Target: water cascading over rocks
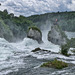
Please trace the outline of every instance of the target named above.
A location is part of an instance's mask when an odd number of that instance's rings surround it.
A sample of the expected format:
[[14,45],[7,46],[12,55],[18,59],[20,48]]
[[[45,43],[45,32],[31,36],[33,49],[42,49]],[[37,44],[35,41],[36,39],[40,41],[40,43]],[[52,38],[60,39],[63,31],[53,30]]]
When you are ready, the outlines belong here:
[[38,43],[42,43],[43,42],[42,39],[42,34],[40,30],[41,29],[36,28],[38,27],[33,26],[31,27],[29,27],[27,35],[27,37],[32,39],[38,41]]
[[48,41],[50,41],[55,44],[57,45],[61,45],[66,44],[68,39],[64,31],[63,32],[57,23],[53,23],[55,24],[51,26],[51,31],[48,32]]

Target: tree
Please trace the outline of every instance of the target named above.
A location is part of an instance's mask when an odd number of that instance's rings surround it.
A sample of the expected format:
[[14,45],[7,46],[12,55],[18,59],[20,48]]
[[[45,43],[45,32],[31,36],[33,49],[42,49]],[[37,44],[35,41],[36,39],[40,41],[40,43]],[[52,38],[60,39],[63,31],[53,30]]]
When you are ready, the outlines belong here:
[[63,44],[65,45],[61,45],[61,54],[66,55],[64,56],[69,56],[68,52],[70,48],[69,44]]
[[6,8],[3,12],[6,14],[8,14],[8,12]]

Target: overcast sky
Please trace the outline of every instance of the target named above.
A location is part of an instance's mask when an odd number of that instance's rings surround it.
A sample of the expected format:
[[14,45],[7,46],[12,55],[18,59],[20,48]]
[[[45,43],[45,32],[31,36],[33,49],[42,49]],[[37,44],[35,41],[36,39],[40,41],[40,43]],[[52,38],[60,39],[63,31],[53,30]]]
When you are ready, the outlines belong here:
[[40,14],[52,12],[63,11],[75,11],[75,0],[0,0],[1,6],[0,5],[0,10],[2,10],[7,9],[9,13],[14,13],[16,15],[21,15],[28,16],[36,14]]

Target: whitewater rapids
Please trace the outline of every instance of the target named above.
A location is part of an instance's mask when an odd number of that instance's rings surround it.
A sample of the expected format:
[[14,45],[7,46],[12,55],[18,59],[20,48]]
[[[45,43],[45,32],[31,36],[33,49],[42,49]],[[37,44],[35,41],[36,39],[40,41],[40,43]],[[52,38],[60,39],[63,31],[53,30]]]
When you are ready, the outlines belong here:
[[[24,62],[24,58],[28,56],[36,57],[38,59],[52,59],[57,57],[63,60],[64,61],[68,62],[66,63],[71,63],[75,64],[75,56],[67,57],[64,56],[59,54],[40,54],[42,53],[36,54],[31,52],[32,50],[38,47],[40,47],[42,49],[50,50],[50,51],[58,53],[60,50],[60,49],[59,45],[55,45],[48,41],[47,38],[48,37],[44,37],[47,35],[44,35],[45,33],[43,34],[43,38],[42,38],[44,42],[45,43],[39,44],[38,43],[38,42],[34,40],[28,38],[24,38],[24,40],[20,42],[16,43],[10,43],[4,39],[2,38],[0,38],[0,75],[5,75],[11,72],[15,72],[18,71],[19,68],[25,68],[24,64],[25,65],[28,64]],[[58,73],[63,73],[60,71],[58,72],[57,70]],[[56,73],[57,72],[53,72],[52,74]],[[70,61],[67,61],[68,60]]]

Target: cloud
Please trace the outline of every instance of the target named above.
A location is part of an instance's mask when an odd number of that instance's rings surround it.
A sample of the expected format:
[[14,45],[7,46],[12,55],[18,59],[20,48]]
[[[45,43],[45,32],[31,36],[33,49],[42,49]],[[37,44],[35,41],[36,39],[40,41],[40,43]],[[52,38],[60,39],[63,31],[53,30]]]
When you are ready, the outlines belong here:
[[73,10],[74,12],[75,8],[74,10],[75,2],[74,0],[0,0],[0,3],[3,5],[0,6],[0,10],[2,10],[6,9],[10,12],[8,13],[14,13],[16,15],[23,15],[28,16],[36,14],[40,14],[52,12],[63,11],[69,11]]
[[72,3],[68,5],[68,8],[73,11],[75,11],[75,0],[72,0]]

